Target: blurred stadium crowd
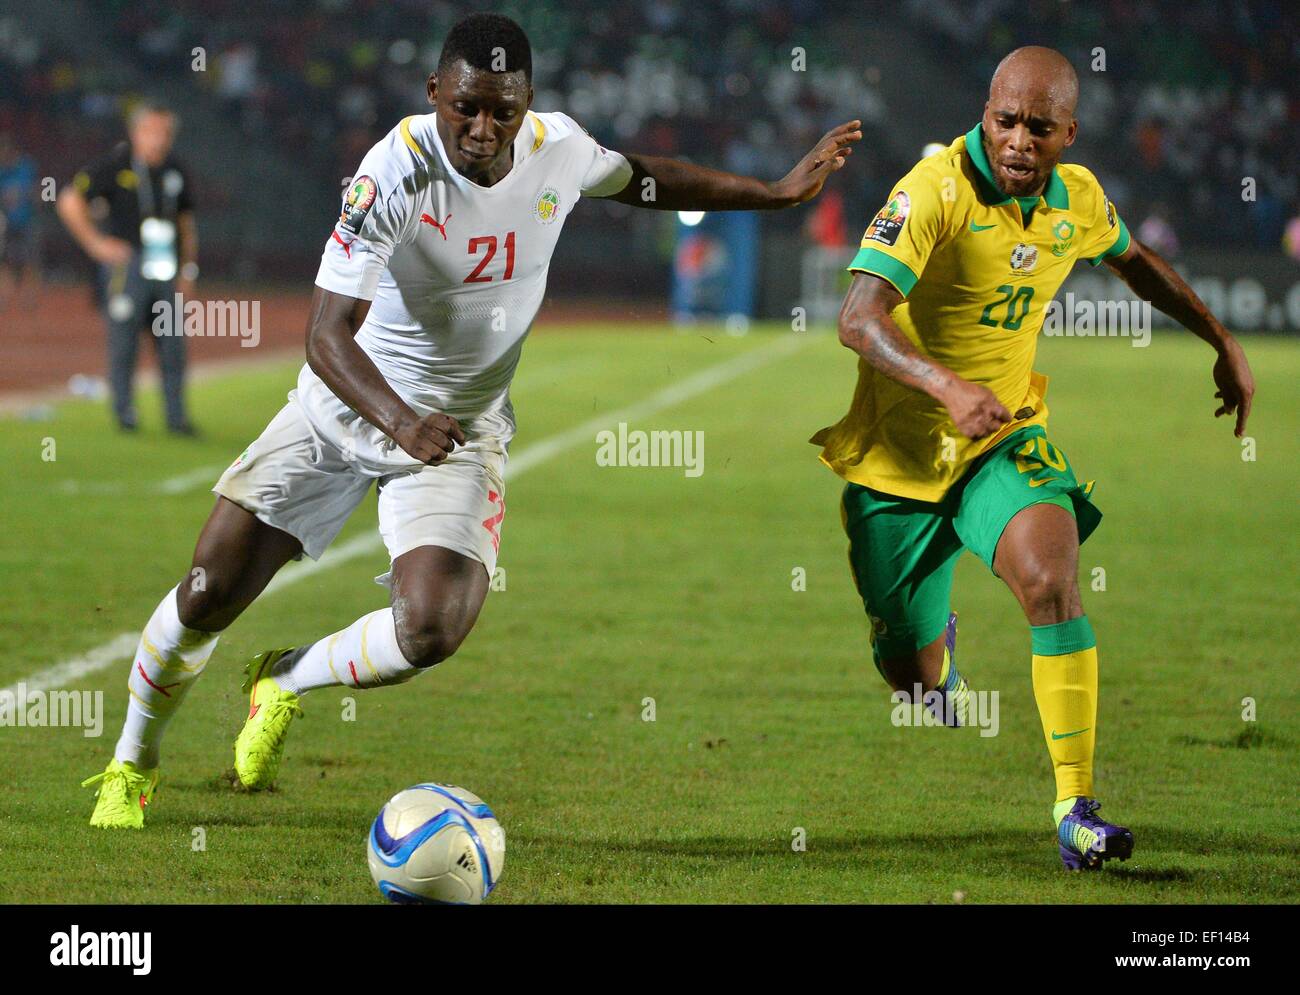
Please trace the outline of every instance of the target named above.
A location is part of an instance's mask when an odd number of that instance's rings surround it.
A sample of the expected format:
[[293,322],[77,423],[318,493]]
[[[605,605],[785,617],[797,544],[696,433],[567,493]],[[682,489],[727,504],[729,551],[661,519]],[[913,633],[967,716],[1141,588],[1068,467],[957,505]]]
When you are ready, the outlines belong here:
[[[808,0],[657,0],[494,4],[391,0],[81,0],[22,6],[0,2],[0,134],[0,192],[11,226],[36,223],[20,207],[39,176],[60,182],[121,139],[123,113],[133,96],[160,95],[179,111],[184,122],[178,149],[195,172],[201,216],[222,216],[208,247],[280,231],[287,191],[331,202],[367,148],[405,114],[423,112],[421,93],[448,24],[472,8],[498,9],[521,20],[534,44],[536,107],[566,110],[603,142],[630,150],[677,156],[775,178],[830,124],[860,116],[867,137],[845,181],[818,217],[801,220],[810,237],[827,244],[851,239],[920,152],[919,143],[896,139],[900,117],[935,119],[926,139],[947,142],[974,122],[995,62],[1013,46],[1031,42],[1054,45],[1071,57],[1083,78],[1078,156],[1099,174],[1136,233],[1175,255],[1179,245],[1250,246],[1279,251],[1289,220],[1300,214],[1300,151],[1293,139],[1300,124],[1300,5],[1288,0],[1103,0],[1089,4],[1048,0],[913,0],[845,5]],[[910,67],[905,107],[877,61],[864,61],[864,36]],[[46,231],[46,254],[58,260],[62,234]],[[806,50],[807,72],[791,72],[793,47]],[[1256,200],[1243,204],[1240,193],[1244,177],[1254,177]],[[305,239],[299,251],[314,259],[315,239]],[[1098,48],[1104,49],[1105,71],[1094,71]],[[203,71],[195,71],[195,48],[202,49]]]
[[[967,69],[972,87],[989,78],[1001,55],[1027,38],[1041,39],[1070,56],[1081,76],[1080,126],[1084,134],[1107,136],[1105,146],[1090,148],[1113,198],[1122,205],[1137,195],[1149,208],[1147,230],[1153,236],[1192,244],[1277,246],[1287,220],[1300,210],[1300,148],[1293,139],[1300,125],[1300,5],[1290,0],[1253,0],[1247,3],[1188,0],[1172,3],[1134,2],[1061,3],[1006,0],[906,0],[910,16],[931,28],[924,36],[954,64]],[[1252,176],[1258,197],[1243,226],[1239,209],[1242,180]],[[1104,71],[1092,71],[1098,47],[1104,49]]]

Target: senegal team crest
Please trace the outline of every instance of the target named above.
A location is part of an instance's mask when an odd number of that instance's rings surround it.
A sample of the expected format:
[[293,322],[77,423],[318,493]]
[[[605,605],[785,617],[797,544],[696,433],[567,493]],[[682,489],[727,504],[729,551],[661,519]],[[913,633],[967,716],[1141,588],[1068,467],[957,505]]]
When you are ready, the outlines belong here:
[[1075,225],[1068,221],[1062,220],[1052,227],[1053,237],[1058,241],[1052,243],[1051,250],[1054,255],[1059,257],[1065,255],[1069,250],[1071,241],[1075,233]]
[[560,199],[558,191],[551,187],[545,187],[539,194],[534,206],[533,213],[540,224],[548,225],[554,222],[560,216]]
[[877,214],[864,234],[863,241],[873,240],[891,246],[895,244],[910,210],[910,199],[904,191],[898,190]]
[[1034,246],[1023,243],[1018,243],[1013,250],[1010,257],[1010,266],[1013,271],[1028,272],[1034,270],[1038,257],[1038,249]]
[[374,180],[368,176],[360,176],[354,180],[345,196],[340,221],[343,227],[355,234],[359,234],[365,219],[377,196],[377,186]]

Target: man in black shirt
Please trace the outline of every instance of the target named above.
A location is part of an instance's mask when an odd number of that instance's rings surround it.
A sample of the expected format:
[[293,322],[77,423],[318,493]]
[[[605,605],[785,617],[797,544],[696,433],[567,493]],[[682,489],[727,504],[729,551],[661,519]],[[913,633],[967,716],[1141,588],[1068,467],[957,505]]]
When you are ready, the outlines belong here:
[[108,327],[109,376],[114,412],[120,426],[128,432],[136,428],[132,386],[140,330],[150,328],[161,373],[168,429],[176,434],[194,434],[185,412],[183,393],[185,354],[184,324],[176,314],[172,321],[156,323],[154,304],[160,301],[172,309],[176,291],[188,297],[197,277],[197,239],[189,177],[171,153],[176,129],[176,115],[160,105],[144,104],[130,115],[127,140],[106,157],[78,174],[59,196],[58,215],[84,250],[99,266],[101,296]]

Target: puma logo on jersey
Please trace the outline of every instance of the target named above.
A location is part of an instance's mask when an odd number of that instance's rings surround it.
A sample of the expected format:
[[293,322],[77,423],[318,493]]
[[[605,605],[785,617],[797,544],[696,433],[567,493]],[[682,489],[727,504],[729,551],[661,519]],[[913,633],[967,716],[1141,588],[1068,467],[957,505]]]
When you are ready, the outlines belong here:
[[351,242],[346,242],[338,235],[337,231],[332,232],[332,238],[342,247],[346,255],[350,260]]
[[426,223],[436,228],[442,235],[445,242],[447,239],[447,234],[444,226],[449,222],[452,215],[449,213],[446,219],[441,223],[426,213],[421,213],[420,222]]

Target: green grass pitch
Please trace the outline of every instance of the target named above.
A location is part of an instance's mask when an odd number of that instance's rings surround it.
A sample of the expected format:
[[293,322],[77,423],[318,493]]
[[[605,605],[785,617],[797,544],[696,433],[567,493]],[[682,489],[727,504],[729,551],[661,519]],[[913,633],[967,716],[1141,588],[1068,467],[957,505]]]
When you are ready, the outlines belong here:
[[[125,708],[126,659],[75,680],[73,688],[105,692],[102,737],[71,728],[0,728],[0,902],[374,902],[363,842],[376,809],[395,790],[429,779],[464,784],[491,803],[508,834],[506,868],[493,902],[1264,902],[1297,900],[1296,785],[1300,686],[1293,676],[1297,591],[1294,471],[1300,350],[1294,342],[1247,340],[1258,382],[1252,462],[1212,410],[1211,351],[1190,336],[1166,332],[1142,350],[1124,340],[1044,339],[1037,367],[1051,376],[1052,439],[1067,452],[1107,517],[1082,552],[1080,577],[1102,660],[1097,786],[1107,816],[1134,829],[1135,859],[1088,877],[1061,872],[1050,822],[1052,776],[1030,690],[1028,630],[1010,594],[970,555],[959,563],[953,603],[961,618],[959,661],[975,687],[1000,692],[1000,734],[893,726],[887,690],[870,664],[865,619],[848,574],[837,508],[839,487],[805,439],[848,405],[854,360],[828,333],[629,426],[705,432],[705,470],[598,467],[595,436],[558,452],[509,484],[501,563],[506,575],[460,654],[408,685],[368,692],[327,689],[306,696],[276,791],[254,796],[230,788],[231,746],[245,711],[239,668],[254,651],[316,639],[385,604],[378,548],[269,594],[231,628],[165,740],[162,783],[144,835],[89,830],[91,792],[77,786],[107,761]],[[49,422],[0,421],[3,510],[0,686],[10,685],[140,628],[162,593],[181,578],[212,499],[205,481],[166,494],[159,484],[231,462],[284,401],[296,363],[197,383],[193,414],[206,433],[197,444],[161,434],[155,395],[141,398],[146,428],[137,438],[115,435],[102,404],[65,402]],[[657,328],[542,330],[527,345],[514,393],[521,428],[513,453],[748,351],[773,348],[770,329],[737,339],[708,327],[680,334]],[[338,541],[375,533],[373,492]],[[795,568],[806,571],[806,591],[791,589]],[[1244,698],[1253,698],[1257,721],[1243,721]],[[355,721],[343,721],[346,697],[356,697]]]

